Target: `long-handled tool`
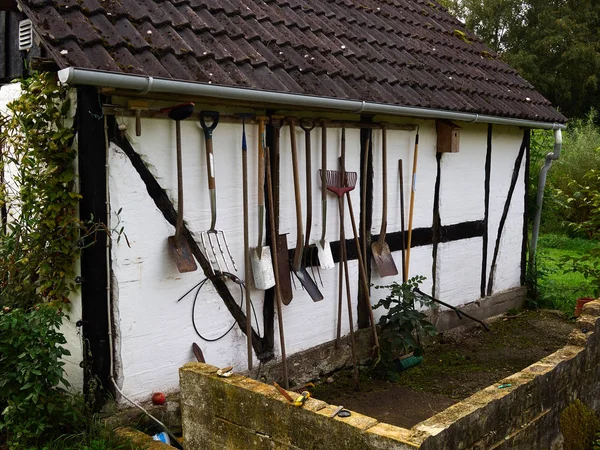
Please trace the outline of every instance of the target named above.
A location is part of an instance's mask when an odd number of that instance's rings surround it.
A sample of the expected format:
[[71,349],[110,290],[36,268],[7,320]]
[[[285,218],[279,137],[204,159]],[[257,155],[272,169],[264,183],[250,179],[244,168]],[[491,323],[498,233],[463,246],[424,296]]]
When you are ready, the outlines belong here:
[[244,256],[245,282],[246,308],[246,320],[247,324],[246,329],[247,342],[248,370],[252,370],[253,361],[252,360],[252,344],[251,340],[252,334],[251,309],[251,294],[249,281],[251,270],[249,240],[249,222],[248,199],[248,162],[247,153],[248,153],[245,128],[245,118],[249,115],[242,115],[242,167],[243,189],[243,210],[244,232]]
[[191,103],[187,103],[164,109],[161,112],[168,112],[169,118],[175,121],[176,125],[177,170],[178,194],[178,209],[175,235],[168,238],[168,244],[179,272],[183,273],[197,270],[197,266],[188,243],[182,236],[183,226],[184,205],[183,190],[183,179],[181,141],[181,128],[180,121],[189,117],[193,112],[195,104]]
[[[207,257],[211,263],[215,262],[219,272],[223,272],[215,246],[215,242],[219,250],[221,258],[225,265],[226,271],[229,271],[228,259],[230,260],[235,271],[237,271],[236,265],[228,245],[224,231],[216,228],[217,209],[216,200],[216,187],[214,161],[212,134],[219,121],[219,112],[215,111],[201,111],[200,118],[201,125],[204,131],[206,150],[208,185],[210,193],[211,217],[210,229],[201,233],[201,242]],[[210,125],[206,123],[207,118],[211,121]],[[225,247],[228,255],[226,256],[223,247]]]
[[[366,267],[361,248],[359,239],[358,230],[356,225],[351,196],[349,190],[346,194],[351,221],[355,244],[356,246],[360,273],[360,277],[364,294],[364,299],[366,303],[366,308],[369,312],[369,316],[373,337],[374,346],[373,347],[374,359],[379,358],[379,343],[376,324],[371,303],[369,289],[369,281],[367,277]],[[368,139],[366,144],[369,145]],[[352,175],[357,178],[357,175]]]
[[412,241],[412,227],[413,223],[414,203],[416,191],[417,167],[418,157],[419,135],[419,126],[417,126],[417,130],[415,140],[413,160],[413,166],[411,182],[411,193],[409,211],[408,231],[406,251],[406,260],[405,264],[407,277],[409,276],[410,258],[411,249]]
[[326,239],[327,227],[327,182],[326,178],[327,170],[327,119],[321,120],[322,140],[321,146],[322,154],[322,160],[320,173],[321,175],[322,201],[322,229],[321,238],[315,243],[318,253],[319,267],[324,270],[331,269],[335,267],[330,245]]
[[[311,247],[310,243],[312,224],[312,161],[311,132],[315,126],[315,120],[308,118],[304,118],[300,120],[300,126],[303,130],[305,134],[305,162],[306,184],[306,206],[307,210],[306,215],[306,230],[303,253],[303,265],[307,266],[307,258],[310,262],[312,277],[316,281],[314,267],[312,263],[313,259],[311,254],[314,247]],[[322,287],[323,283],[320,274],[320,269],[317,265],[317,271]]]
[[264,199],[265,156],[264,153],[264,125],[267,118],[263,116],[257,117],[258,125],[258,181],[257,185],[258,191],[258,246],[250,251],[250,255],[254,285],[256,289],[265,290],[275,286],[275,279],[271,256],[271,249],[267,246],[263,246],[263,227],[265,214]]
[[414,289],[413,291],[421,296],[425,297],[432,301],[432,302],[437,303],[454,311],[459,319],[462,319],[462,315],[482,325],[482,326],[487,332],[491,331],[489,327],[485,322],[470,315],[466,313],[457,307],[449,304],[433,297],[425,293],[418,289]]
[[[340,225],[340,258],[341,256],[340,271],[345,271],[347,305],[349,322],[354,381],[355,389],[358,385],[358,369],[356,356],[354,332],[354,326],[350,288],[347,257],[345,241],[345,230],[344,195],[354,189],[357,181],[357,174],[354,172],[347,173],[345,170],[345,128],[342,128],[341,149],[341,171],[335,171],[328,170],[326,174],[327,184],[327,189],[338,196],[338,201]],[[341,288],[338,304],[338,315],[337,342],[341,340]]]
[[294,184],[296,215],[296,227],[297,231],[296,240],[296,246],[291,267],[292,270],[313,301],[318,301],[323,300],[323,296],[318,287],[307,271],[302,259],[303,247],[304,243],[303,238],[302,211],[301,202],[300,184],[298,166],[297,149],[295,133],[296,119],[293,117],[288,117],[287,119],[290,129],[290,137],[292,156],[292,163]]
[[368,164],[370,156],[372,135],[372,130],[368,128],[367,134],[367,138],[365,142],[363,167],[361,177],[361,187],[361,222],[362,248],[365,259],[365,264],[368,257],[367,250],[367,238],[366,215],[367,179]]
[[403,168],[403,164],[402,159],[398,159],[399,169],[400,195],[400,204],[401,226],[401,233],[402,237],[401,242],[402,269],[402,279],[404,283],[407,282],[408,278],[406,262],[405,254],[406,248],[405,228],[404,195],[404,185]]
[[[279,279],[280,273],[278,265],[279,261],[278,257],[273,259],[275,279],[275,293],[277,308],[278,323],[282,361],[282,368],[284,380],[284,388],[289,389],[288,373],[286,352],[283,320],[281,284]],[[269,213],[269,218],[272,240],[271,244],[274,252],[277,256],[277,239],[276,226],[275,222],[273,186],[272,186],[269,148],[265,146],[266,160],[266,171],[267,189]]]
[[382,177],[383,191],[382,220],[379,239],[371,245],[374,260],[381,278],[389,276],[397,275],[398,271],[392,256],[389,246],[385,240],[387,224],[387,131],[385,125],[382,123]]
[[[271,116],[271,124],[274,130],[272,176],[275,180],[272,182],[274,202],[273,208],[275,224],[275,238],[277,241],[277,249],[276,256],[278,263],[279,276],[275,281],[280,286],[281,296],[281,300],[285,306],[291,302],[293,295],[290,272],[290,268],[287,238],[286,234],[278,234],[279,230],[280,178],[280,132],[283,125],[283,116]],[[274,251],[276,246],[273,246]]]

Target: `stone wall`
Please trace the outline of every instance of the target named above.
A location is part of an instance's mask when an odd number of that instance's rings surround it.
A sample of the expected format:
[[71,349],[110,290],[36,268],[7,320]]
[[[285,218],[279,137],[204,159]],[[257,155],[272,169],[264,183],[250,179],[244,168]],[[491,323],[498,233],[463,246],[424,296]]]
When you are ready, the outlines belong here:
[[[523,449],[558,450],[563,448],[558,424],[561,411],[577,397],[600,414],[600,300],[586,304],[566,346],[520,372],[508,377],[409,429],[405,429],[379,422],[375,419],[354,412],[350,418],[329,418],[335,406],[311,397],[302,408],[290,405],[274,387],[240,375],[234,375],[230,378],[220,378],[216,375],[217,367],[192,362],[180,369],[183,430],[187,449],[313,449],[317,450],[336,449],[436,450],[453,449]],[[498,389],[499,384],[511,384],[508,388]]]

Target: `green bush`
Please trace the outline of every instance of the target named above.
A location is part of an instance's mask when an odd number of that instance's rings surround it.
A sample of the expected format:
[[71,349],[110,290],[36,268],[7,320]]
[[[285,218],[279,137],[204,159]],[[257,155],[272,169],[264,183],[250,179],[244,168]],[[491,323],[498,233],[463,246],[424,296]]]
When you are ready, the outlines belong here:
[[578,399],[569,405],[561,412],[560,419],[560,430],[564,438],[564,448],[571,450],[590,450],[594,442],[596,432],[600,427],[600,423],[594,411],[585,405]]
[[4,308],[0,313],[0,405],[2,409],[0,419],[0,431],[11,449],[38,448],[42,438],[54,433],[59,433],[72,428],[74,423],[78,423],[81,417],[81,411],[76,407],[74,397],[64,389],[70,385],[64,378],[62,357],[70,353],[61,346],[66,342],[64,337],[58,330],[64,314],[46,305],[29,310]]

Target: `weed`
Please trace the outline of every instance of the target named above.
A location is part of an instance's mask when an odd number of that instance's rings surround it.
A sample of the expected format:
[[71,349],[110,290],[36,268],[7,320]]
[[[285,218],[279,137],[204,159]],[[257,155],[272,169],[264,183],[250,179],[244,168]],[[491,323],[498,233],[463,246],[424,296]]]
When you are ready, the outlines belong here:
[[600,423],[594,411],[585,405],[577,398],[561,412],[560,419],[560,429],[564,439],[564,448],[571,450],[587,450],[591,448],[597,431],[600,427]]

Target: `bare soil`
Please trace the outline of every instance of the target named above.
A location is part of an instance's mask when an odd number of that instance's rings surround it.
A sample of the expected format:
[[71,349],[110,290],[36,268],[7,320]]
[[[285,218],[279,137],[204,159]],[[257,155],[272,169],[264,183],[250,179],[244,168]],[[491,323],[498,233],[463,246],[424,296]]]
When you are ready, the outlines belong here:
[[352,370],[334,373],[328,383],[325,378],[315,387],[314,396],[331,404],[342,405],[346,408],[375,418],[383,422],[406,428],[410,428],[461,400],[490,385],[497,383],[504,378],[523,369],[557,350],[566,344],[568,335],[574,327],[574,323],[558,311],[541,310],[520,312],[497,320],[490,325],[491,333],[479,328],[458,337],[440,334],[424,347],[423,363],[401,373],[399,382],[373,379],[368,367],[361,369],[359,391],[354,391],[352,384]]

